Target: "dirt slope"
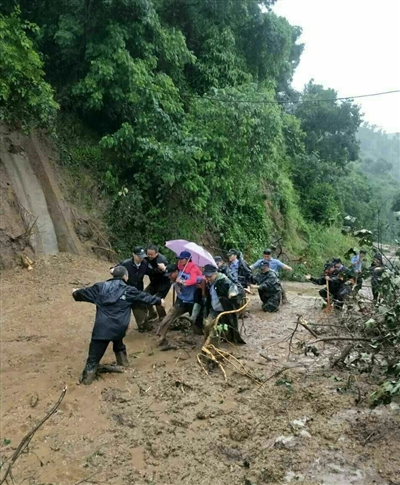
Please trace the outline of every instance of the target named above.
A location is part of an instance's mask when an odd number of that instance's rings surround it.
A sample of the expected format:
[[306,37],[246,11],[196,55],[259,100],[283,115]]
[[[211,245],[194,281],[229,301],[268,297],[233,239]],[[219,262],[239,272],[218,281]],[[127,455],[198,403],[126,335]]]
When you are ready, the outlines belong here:
[[[359,485],[399,483],[400,455],[400,416],[393,410],[382,408],[373,412],[361,406],[355,407],[356,390],[351,384],[347,390],[348,374],[330,370],[325,357],[316,362],[310,357],[292,355],[288,363],[288,345],[281,340],[290,334],[298,312],[321,318],[319,303],[315,302],[316,287],[297,284],[288,285],[291,303],[274,316],[261,313],[256,297],[251,304],[252,317],[245,321],[247,346],[232,350],[239,359],[260,376],[270,376],[285,365],[288,369],[278,377],[269,380],[262,389],[241,375],[231,373],[226,384],[218,370],[207,376],[195,361],[201,338],[174,332],[173,338],[182,346],[179,350],[163,352],[155,347],[156,337],[151,334],[139,334],[133,327],[126,339],[132,368],[123,374],[106,375],[90,387],[77,385],[77,379],[85,361],[95,309],[92,305],[72,302],[71,289],[107,278],[108,264],[91,259],[59,254],[37,265],[33,272],[8,270],[3,273],[1,287],[2,361],[1,458],[9,457],[22,438],[58,398],[64,383],[68,383],[68,392],[58,412],[36,434],[30,446],[30,453],[20,457],[15,466],[13,475],[16,484],[45,485],[92,483],[152,485],[250,485],[294,483],[336,485],[355,484]],[[363,395],[369,388],[361,377],[357,383]],[[114,361],[110,348],[104,361]],[[271,360],[260,358],[260,352],[269,356]],[[306,418],[304,425],[292,422]],[[303,331],[300,336],[309,338]]]

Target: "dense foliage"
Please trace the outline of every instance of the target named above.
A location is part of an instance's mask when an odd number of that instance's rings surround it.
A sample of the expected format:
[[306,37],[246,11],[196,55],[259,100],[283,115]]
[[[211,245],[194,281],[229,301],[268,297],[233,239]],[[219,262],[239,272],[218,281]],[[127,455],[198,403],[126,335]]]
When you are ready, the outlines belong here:
[[[235,246],[257,250],[280,235],[289,247],[299,247],[299,241],[311,241],[320,226],[340,226],[345,216],[351,216],[359,226],[369,221],[372,215],[366,208],[374,195],[365,178],[351,167],[359,152],[356,134],[361,121],[359,110],[353,103],[337,101],[335,91],[310,82],[303,93],[295,93],[290,85],[293,73],[299,62],[303,47],[298,41],[301,30],[272,12],[273,0],[58,0],[20,0],[21,20],[13,0],[4,0],[8,16],[0,19],[7,26],[9,49],[0,51],[14,76],[27,77],[31,91],[37,89],[43,96],[34,102],[21,94],[21,79],[12,84],[18,103],[2,87],[3,98],[7,103],[4,119],[18,119],[25,122],[46,121],[55,106],[49,86],[42,79],[42,66],[37,51],[43,56],[47,80],[54,89],[64,117],[73,117],[91,133],[92,145],[80,150],[68,131],[64,139],[78,157],[70,163],[91,171],[112,201],[107,218],[117,246],[126,252],[134,243],[161,242],[171,237],[197,238],[222,247]],[[22,29],[35,26],[29,41]],[[17,27],[24,35],[15,34]]]

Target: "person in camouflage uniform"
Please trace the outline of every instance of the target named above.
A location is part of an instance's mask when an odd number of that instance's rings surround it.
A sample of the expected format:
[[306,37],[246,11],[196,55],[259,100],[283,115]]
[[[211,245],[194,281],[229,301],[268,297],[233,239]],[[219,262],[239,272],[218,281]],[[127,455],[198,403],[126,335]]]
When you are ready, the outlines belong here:
[[262,261],[259,266],[260,272],[255,278],[258,287],[258,291],[262,304],[263,311],[268,312],[274,312],[278,311],[281,302],[282,292],[281,284],[277,275],[274,271],[270,269],[269,261]]

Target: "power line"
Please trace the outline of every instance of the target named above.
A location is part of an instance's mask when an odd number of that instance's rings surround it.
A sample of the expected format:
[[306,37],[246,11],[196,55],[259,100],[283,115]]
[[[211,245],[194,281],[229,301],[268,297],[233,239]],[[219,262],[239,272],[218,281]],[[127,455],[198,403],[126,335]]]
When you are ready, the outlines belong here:
[[[389,91],[343,97],[321,98],[310,99],[288,100],[275,100],[265,99],[261,100],[245,99],[230,99],[222,98],[217,96],[215,97],[207,95],[199,96],[201,95],[185,94],[181,94],[182,97],[192,99],[205,99],[225,103],[235,103],[258,104],[299,104],[321,102],[331,102],[351,100],[370,97],[374,97],[397,93],[400,93],[400,90],[393,90]],[[137,86],[138,88],[152,92],[170,94],[160,88],[160,90],[146,87],[142,87]]]

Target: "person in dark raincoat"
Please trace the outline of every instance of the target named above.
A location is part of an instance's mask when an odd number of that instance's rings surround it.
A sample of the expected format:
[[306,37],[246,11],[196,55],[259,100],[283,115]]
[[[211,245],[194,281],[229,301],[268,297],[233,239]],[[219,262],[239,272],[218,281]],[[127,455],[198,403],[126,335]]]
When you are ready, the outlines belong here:
[[113,272],[113,279],[99,283],[87,288],[79,289],[74,289],[72,295],[75,301],[92,303],[96,305],[96,317],[91,339],[87,361],[80,380],[85,385],[91,384],[95,378],[98,365],[110,342],[113,342],[113,348],[116,358],[117,364],[125,367],[129,365],[125,346],[123,342],[130,320],[132,307],[136,305],[164,305],[164,301],[158,297],[150,295],[126,284],[128,280],[128,270],[122,266],[116,266]]
[[327,287],[329,290],[330,300],[335,303],[335,307],[342,308],[345,300],[351,293],[352,288],[351,283],[355,283],[355,277],[349,274],[347,269],[345,274],[336,268],[334,262],[325,264],[325,274],[319,278],[315,278],[310,275],[306,275],[306,279],[316,285],[326,286],[319,291],[319,296],[327,303],[328,297]]
[[[221,312],[236,310],[240,308],[241,298],[241,293],[237,285],[225,275],[219,272],[215,266],[209,264],[204,267],[203,273],[207,282],[207,312],[208,320],[205,331],[205,335],[207,335],[209,325]],[[240,335],[238,325],[238,312],[222,316],[220,323],[228,325],[228,331],[224,334],[227,340],[237,344],[246,344]]]
[[[169,263],[166,257],[159,253],[159,248],[155,245],[149,245],[147,248],[147,255],[146,259],[148,263],[148,275],[151,283],[146,287],[144,291],[158,297],[163,299],[166,298],[171,286],[171,282],[169,278],[165,273],[166,267]],[[165,318],[166,314],[165,308],[161,306],[156,306],[157,314],[154,310],[154,308],[150,308],[149,313],[148,320],[155,320],[158,313],[158,318],[160,322]]]
[[266,312],[274,312],[278,311],[282,298],[282,288],[278,277],[275,271],[271,270],[269,261],[264,260],[259,264],[260,273],[256,275],[255,280],[258,285],[258,290],[259,296],[262,302],[262,309]]
[[[143,247],[139,246],[136,246],[133,251],[132,258],[125,259],[115,266],[109,269],[112,275],[116,266],[124,266],[128,271],[128,276],[127,285],[135,287],[138,291],[144,291],[144,276],[149,273],[148,264],[146,257],[146,253]],[[144,332],[150,330],[151,326],[147,321],[147,316],[149,307],[146,305],[138,305],[132,308],[132,309],[138,328],[138,332]]]
[[374,302],[378,302],[380,294],[382,281],[382,276],[386,268],[383,262],[383,257],[381,253],[376,253],[370,267],[371,279],[371,286],[373,297]]

